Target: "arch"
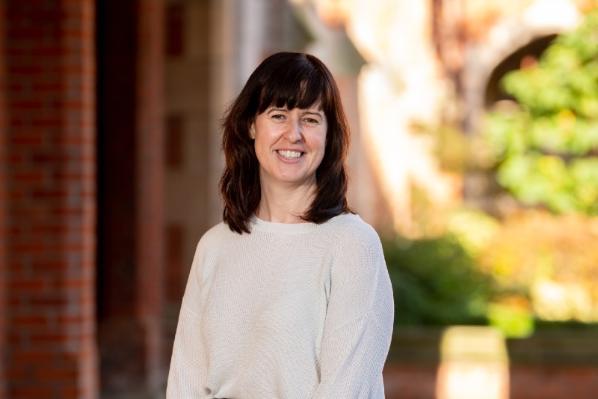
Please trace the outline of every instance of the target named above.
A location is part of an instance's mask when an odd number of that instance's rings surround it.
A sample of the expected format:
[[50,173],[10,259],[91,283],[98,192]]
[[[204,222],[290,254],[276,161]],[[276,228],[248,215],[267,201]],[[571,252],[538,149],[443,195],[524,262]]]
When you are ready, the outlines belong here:
[[521,66],[529,60],[534,61],[539,59],[543,52],[547,49],[557,36],[555,33],[550,35],[542,36],[535,39],[523,46],[517,49],[501,61],[491,72],[486,82],[484,93],[484,108],[488,108],[498,101],[511,98],[501,87],[500,82],[505,75],[510,72],[521,68]]
[[[520,51],[526,51],[527,46],[540,44],[548,37],[554,37],[559,34],[573,29],[579,23],[580,14],[573,1],[561,1],[550,4],[544,0],[537,0],[520,14],[504,18],[491,28],[485,39],[467,48],[463,72],[464,82],[464,102],[465,106],[464,127],[467,132],[473,133],[478,130],[480,117],[486,105],[486,93],[494,72],[506,66],[505,62],[515,61]],[[563,18],[555,18],[560,14]],[[550,12],[546,11],[551,5]]]

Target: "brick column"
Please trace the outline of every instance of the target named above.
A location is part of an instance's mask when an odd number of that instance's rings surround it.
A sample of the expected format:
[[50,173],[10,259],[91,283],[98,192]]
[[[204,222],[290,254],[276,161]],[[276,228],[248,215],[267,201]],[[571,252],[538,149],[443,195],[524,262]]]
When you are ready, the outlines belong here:
[[[5,128],[6,130],[5,105],[5,93],[6,89],[5,80],[4,48],[5,34],[4,30],[0,28],[0,399],[6,398],[6,386],[5,365],[6,361],[5,354],[5,348],[6,332],[5,328],[7,307],[6,302],[7,298],[6,293],[6,254],[5,250],[6,238],[6,145]],[[0,0],[0,27],[5,27],[5,13],[4,0]]]
[[6,277],[8,301],[6,313],[8,339],[6,356],[7,392],[9,398],[97,398],[97,378],[95,332],[95,133],[94,0],[5,0],[5,52],[0,58],[6,62],[6,145],[7,225],[6,256],[8,268]]
[[98,3],[99,127],[99,263],[98,268],[99,286],[99,322],[102,375],[102,390],[108,394],[135,391],[150,396],[153,392],[161,391],[164,377],[164,362],[161,354],[163,235],[163,69],[162,31],[164,6],[162,0],[104,0]]
[[151,390],[159,389],[163,373],[162,340],[163,270],[164,200],[164,163],[163,158],[164,138],[164,52],[163,47],[164,7],[163,0],[140,0],[138,4],[139,26],[138,24],[137,95],[138,158],[137,163],[138,178],[137,195],[138,195],[136,232],[138,241],[136,258],[138,263],[137,272],[138,297],[137,301],[137,313],[145,334],[147,383]]

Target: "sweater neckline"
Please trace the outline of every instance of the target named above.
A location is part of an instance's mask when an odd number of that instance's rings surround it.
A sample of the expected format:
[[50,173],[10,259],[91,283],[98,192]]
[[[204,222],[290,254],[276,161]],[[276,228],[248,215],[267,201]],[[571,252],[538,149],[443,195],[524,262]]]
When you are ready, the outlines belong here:
[[250,220],[251,230],[270,232],[277,233],[296,234],[301,233],[305,233],[313,231],[318,227],[318,224],[312,222],[292,223],[288,223],[272,222],[264,220],[259,218],[255,215],[253,215]]

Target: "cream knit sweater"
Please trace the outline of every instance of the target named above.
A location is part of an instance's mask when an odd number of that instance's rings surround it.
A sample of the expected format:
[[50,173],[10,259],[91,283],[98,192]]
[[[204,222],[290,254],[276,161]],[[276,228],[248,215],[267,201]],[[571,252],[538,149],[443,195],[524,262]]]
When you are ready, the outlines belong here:
[[394,306],[391,285],[379,239],[375,231],[358,216],[344,213],[320,225],[311,223],[287,224],[267,222],[256,218],[251,219],[251,234],[233,233],[223,222],[212,228],[200,240],[194,257],[181,308],[168,378],[167,399],[215,398],[246,399],[384,399],[382,370],[389,348],[392,332]]

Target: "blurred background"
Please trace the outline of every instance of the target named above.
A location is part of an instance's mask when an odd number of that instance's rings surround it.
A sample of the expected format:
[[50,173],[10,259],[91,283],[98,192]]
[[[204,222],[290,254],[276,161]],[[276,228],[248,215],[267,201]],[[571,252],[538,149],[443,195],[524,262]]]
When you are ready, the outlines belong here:
[[179,307],[195,246],[202,233],[222,218],[217,183],[223,166],[219,125],[221,116],[257,64],[270,53],[283,50],[304,51],[317,55],[329,66],[338,82],[352,130],[349,204],[381,234],[396,299],[395,336],[385,370],[387,398],[473,399],[596,398],[598,383],[598,3],[591,0],[0,0],[0,398],[163,398]]

